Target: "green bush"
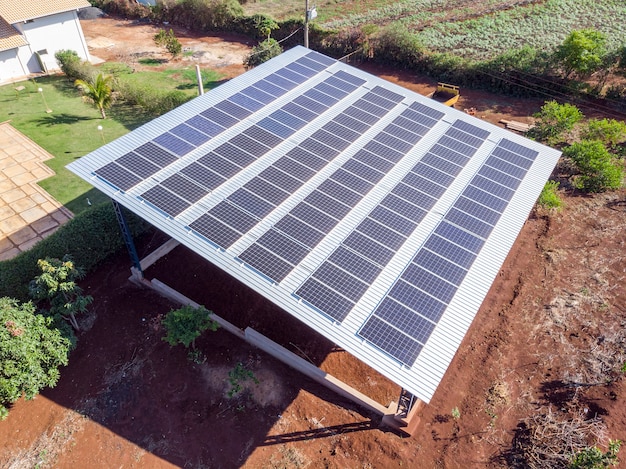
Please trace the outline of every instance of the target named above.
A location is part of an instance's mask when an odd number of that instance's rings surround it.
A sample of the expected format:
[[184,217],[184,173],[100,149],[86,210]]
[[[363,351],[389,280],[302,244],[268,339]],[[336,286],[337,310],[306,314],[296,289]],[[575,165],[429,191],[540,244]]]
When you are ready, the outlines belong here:
[[562,200],[558,193],[559,182],[555,181],[547,181],[538,199],[538,204],[544,208],[549,209],[559,210],[562,205]]
[[[113,208],[110,204],[101,204],[81,213],[62,226],[54,233],[38,243],[30,249],[9,260],[0,262],[0,297],[6,296],[16,298],[24,301],[29,299],[28,285],[31,280],[41,273],[36,261],[49,257],[63,258],[68,253],[78,265],[82,266],[86,271],[91,271],[99,265],[109,256],[123,247],[124,243]],[[132,215],[127,217],[131,232],[136,235],[144,231],[148,225],[138,217]]]
[[251,52],[249,54],[244,60],[243,64],[247,70],[261,64],[279,55],[283,52],[282,48],[276,40],[272,38],[268,38],[252,48]]
[[28,399],[34,398],[42,388],[55,386],[60,376],[58,368],[67,364],[72,343],[53,325],[53,319],[36,313],[34,305],[30,302],[22,304],[12,298],[0,297],[0,421],[7,417],[9,405],[17,401],[23,395]]
[[181,54],[182,50],[182,46],[180,42],[176,37],[172,29],[168,31],[162,29],[156,34],[155,34],[153,38],[157,46],[165,47],[167,51],[171,54],[173,58]]
[[545,103],[539,112],[533,115],[536,119],[535,126],[528,132],[528,136],[542,142],[552,145],[562,142],[564,133],[571,131],[576,123],[583,119],[583,113],[575,106],[570,104],[560,104],[553,100]]
[[186,305],[176,310],[171,310],[162,321],[166,334],[162,339],[172,346],[183,344],[187,349],[190,345],[195,349],[195,340],[206,330],[216,331],[219,327],[218,323],[211,319],[212,312],[201,306],[195,308],[190,305]]
[[129,104],[140,106],[147,114],[157,117],[189,101],[192,97],[179,90],[169,91],[169,92],[154,88],[149,83],[143,84],[139,84],[133,83],[120,79],[117,87],[118,97]]
[[602,192],[608,190],[614,190],[621,187],[624,174],[624,166],[622,161],[615,159],[602,143],[603,142],[597,141],[584,140],[573,144],[563,150],[563,156],[570,158],[576,168],[580,174],[575,176],[574,183],[575,187],[586,192]]
[[626,140],[626,123],[622,121],[618,121],[614,119],[591,119],[587,122],[587,126],[582,133],[582,138],[589,140],[598,140],[607,145],[614,147]]
[[83,80],[91,80],[97,70],[92,65],[87,62],[82,60],[74,50],[60,50],[55,53],[55,57],[62,71],[70,81],[74,81],[78,79]]
[[424,48],[417,35],[412,33],[400,25],[396,24],[392,24],[381,31],[376,38],[372,39],[372,47],[374,52],[374,56],[379,62],[406,69],[414,68],[416,64],[422,61],[424,52]]

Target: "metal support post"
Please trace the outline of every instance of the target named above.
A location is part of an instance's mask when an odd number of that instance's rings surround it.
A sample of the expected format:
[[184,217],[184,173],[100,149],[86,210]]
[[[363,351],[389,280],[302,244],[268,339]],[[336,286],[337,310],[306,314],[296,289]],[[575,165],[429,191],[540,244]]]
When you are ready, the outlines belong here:
[[308,26],[309,18],[309,1],[305,0],[305,10],[304,31],[304,47],[309,48],[309,24]]
[[121,232],[130,257],[134,267],[143,278],[143,273],[140,262],[132,236],[125,217],[122,210],[122,206],[115,200],[111,199]]

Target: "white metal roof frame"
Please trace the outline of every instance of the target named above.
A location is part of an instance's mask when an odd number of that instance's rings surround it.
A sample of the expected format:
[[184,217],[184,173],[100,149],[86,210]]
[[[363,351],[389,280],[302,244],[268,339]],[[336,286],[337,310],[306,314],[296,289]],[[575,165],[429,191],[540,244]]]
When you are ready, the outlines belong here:
[[[449,107],[338,61],[322,72],[142,182],[124,193],[95,175],[94,171],[264,77],[309,53],[308,49],[296,47],[162,116],[68,165],[69,169],[118,202],[259,293],[425,402],[429,402],[474,318],[558,159],[560,152]],[[284,280],[277,284],[240,261],[237,256],[332,173],[336,169],[403,110],[395,108],[246,234],[226,250],[217,247],[186,227],[196,218],[221,201],[319,128],[374,86],[381,86],[403,96],[405,103],[417,102],[444,113],[443,117],[425,136],[357,205],[312,251]],[[539,153],[483,247],[414,364],[409,368],[356,334],[414,255],[456,200],[491,152],[503,138],[510,140]],[[458,119],[490,132],[489,136],[459,175],[390,261],[342,323],[335,322],[299,300],[293,293],[313,271],[429,149],[439,137]],[[363,89],[351,94],[348,102],[336,105],[173,219],[137,196],[181,168],[239,133],[340,69],[367,81]]]

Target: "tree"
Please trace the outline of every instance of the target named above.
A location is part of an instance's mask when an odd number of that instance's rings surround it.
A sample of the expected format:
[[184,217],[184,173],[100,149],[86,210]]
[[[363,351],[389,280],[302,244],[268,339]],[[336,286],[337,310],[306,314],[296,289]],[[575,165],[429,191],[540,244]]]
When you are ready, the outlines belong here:
[[81,288],[77,285],[76,281],[84,277],[84,270],[74,265],[70,255],[65,255],[62,260],[52,258],[40,259],[37,263],[42,273],[33,280],[29,286],[30,295],[35,301],[47,300],[50,307],[49,313],[54,317],[68,320],[75,330],[80,330],[75,315],[86,311],[88,306],[94,299],[90,296],[83,296]]
[[103,119],[106,118],[105,110],[111,106],[112,102],[112,85],[114,78],[111,76],[104,76],[101,72],[92,80],[85,80],[79,79],[75,81],[75,85],[82,90],[84,99],[85,99],[93,103],[99,110]]
[[253,48],[249,54],[244,60],[243,64],[247,70],[261,64],[279,55],[283,52],[282,46],[276,40],[271,38],[271,31],[279,27],[275,21],[269,18],[258,16],[256,26],[260,34],[267,38],[266,39]]
[[67,365],[71,344],[70,340],[62,336],[61,332],[54,327],[52,318],[35,313],[35,306],[30,302],[21,304],[15,299],[4,297],[0,299],[0,419],[5,419],[8,414],[7,406],[15,402],[23,395],[28,399],[32,399],[42,388],[55,386],[60,376],[58,368]]
[[587,123],[587,128],[583,130],[582,135],[583,138],[589,140],[598,140],[607,145],[614,147],[626,140],[626,123],[622,121],[618,121],[614,119],[605,119],[590,119]]
[[569,104],[560,104],[553,100],[545,103],[539,112],[533,115],[536,119],[534,127],[528,132],[528,136],[551,145],[561,142],[564,133],[572,130],[575,124],[579,122],[583,117],[582,113],[576,106]]
[[564,41],[556,50],[555,57],[564,69],[566,80],[574,72],[582,78],[587,77],[599,69],[603,64],[604,57],[607,52],[605,47],[606,41],[606,36],[601,32],[591,29],[573,30]]
[[600,141],[585,140],[573,144],[563,150],[563,156],[571,159],[580,174],[575,177],[575,187],[586,192],[600,192],[608,190],[614,190],[621,187],[624,174],[624,168],[622,162],[614,158]]
[[208,330],[215,331],[219,328],[219,324],[210,318],[211,312],[202,306],[195,308],[189,304],[176,310],[171,310],[163,320],[163,324],[166,330],[166,336],[161,338],[172,346],[182,343],[187,348],[191,345],[195,350],[195,339],[200,336],[203,331]]
[[165,47],[170,54],[171,54],[173,58],[177,57],[182,51],[182,46],[179,40],[176,38],[172,29],[168,30],[170,31],[161,30],[156,34],[153,39],[158,46]]

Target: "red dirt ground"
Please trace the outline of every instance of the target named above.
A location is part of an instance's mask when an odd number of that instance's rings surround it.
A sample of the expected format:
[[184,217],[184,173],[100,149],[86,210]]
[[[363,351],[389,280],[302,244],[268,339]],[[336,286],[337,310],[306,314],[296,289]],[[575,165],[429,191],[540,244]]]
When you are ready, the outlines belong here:
[[[57,386],[31,401],[19,401],[0,425],[0,467],[108,468],[112,467],[275,468],[477,468],[506,466],[506,457],[520,420],[550,409],[560,415],[600,415],[607,425],[607,436],[623,439],[626,435],[625,382],[614,373],[624,359],[626,314],[625,257],[626,191],[592,197],[567,196],[561,214],[533,213],[526,223],[431,403],[423,408],[415,436],[405,439],[380,427],[378,419],[224,331],[204,334],[197,344],[208,360],[200,365],[188,361],[182,346],[172,348],[161,340],[160,318],[175,305],[128,281],[130,261],[122,252],[86,278],[81,286],[95,299],[90,314],[82,318],[78,344]],[[147,278],[158,278],[239,326],[252,326],[383,404],[398,397],[398,387],[183,247],[179,247],[146,271]],[[509,100],[484,93],[467,93],[467,103],[495,122],[503,116],[520,120],[539,108],[535,102]],[[243,392],[229,399],[228,373],[240,362],[253,372],[259,383],[245,382]],[[153,231],[137,241],[141,257],[166,240]],[[418,86],[414,77],[371,68],[368,70],[409,87]],[[454,407],[460,412],[457,420],[451,416]]]

